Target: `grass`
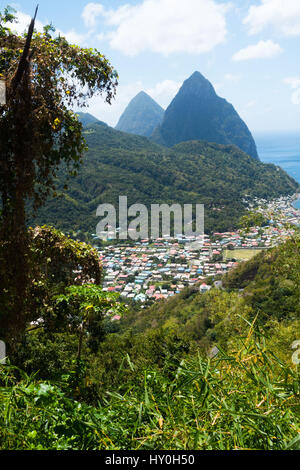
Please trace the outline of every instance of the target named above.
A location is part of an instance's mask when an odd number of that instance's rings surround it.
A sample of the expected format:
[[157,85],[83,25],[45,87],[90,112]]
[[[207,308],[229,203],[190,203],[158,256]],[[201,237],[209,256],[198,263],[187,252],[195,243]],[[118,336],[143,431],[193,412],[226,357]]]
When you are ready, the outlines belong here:
[[238,249],[234,250],[226,250],[224,256],[224,260],[231,259],[233,258],[237,260],[243,260],[247,261],[251,259],[255,256],[260,252],[264,250],[262,249]]
[[[240,449],[277,450],[300,449],[299,377],[297,367],[283,362],[267,349],[264,337],[254,331],[253,324],[244,338],[240,338],[240,344],[233,344],[230,353],[222,352],[213,361],[197,355],[178,364],[166,363],[162,370],[144,370],[139,373],[143,378],[142,385],[132,382],[125,393],[114,390],[108,391],[103,402],[95,408],[74,400],[54,384],[41,383],[23,375],[18,381],[14,380],[14,371],[4,365],[0,369],[0,449],[28,449],[139,450],[225,450]],[[128,356],[119,372],[119,381],[126,368],[135,369],[134,365]]]

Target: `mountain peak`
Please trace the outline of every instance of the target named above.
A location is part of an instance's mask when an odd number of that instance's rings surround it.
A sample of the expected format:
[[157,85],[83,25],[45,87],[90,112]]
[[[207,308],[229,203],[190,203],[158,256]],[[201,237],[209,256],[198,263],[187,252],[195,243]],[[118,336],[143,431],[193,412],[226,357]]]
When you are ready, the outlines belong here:
[[196,71],[183,83],[183,84],[181,88],[181,92],[187,92],[195,94],[204,96],[205,95],[217,95],[213,86],[200,72]]
[[132,99],[122,115],[115,129],[125,132],[148,137],[152,134],[155,128],[162,122],[164,111],[145,91],[141,91]]
[[257,149],[253,138],[249,130],[232,105],[222,98],[217,95],[213,86],[200,72],[196,71],[184,82],[178,93],[165,112],[163,121],[161,125],[157,127],[152,136],[153,140],[158,143],[170,147],[181,142],[196,140],[203,140],[225,145],[234,144],[246,153],[256,159],[258,159]]
[[198,71],[195,71],[187,80],[199,81],[199,80],[207,82],[209,81]]
[[145,91],[141,91],[132,99],[142,98],[146,98],[154,101]]
[[99,119],[98,119],[89,113],[79,112],[76,113],[80,122],[82,123],[83,127],[88,126],[86,125],[93,124],[99,122]]

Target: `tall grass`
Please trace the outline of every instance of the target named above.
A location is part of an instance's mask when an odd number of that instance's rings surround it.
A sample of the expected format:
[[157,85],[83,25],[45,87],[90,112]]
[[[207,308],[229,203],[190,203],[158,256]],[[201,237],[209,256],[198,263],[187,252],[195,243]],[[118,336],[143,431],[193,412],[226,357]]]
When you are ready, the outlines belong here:
[[[166,363],[162,370],[145,370],[140,372],[144,378],[142,386],[129,382],[127,392],[121,394],[116,390],[107,392],[105,400],[96,407],[91,407],[73,400],[57,386],[38,382],[24,375],[16,380],[14,371],[11,367],[0,366],[0,449],[126,449],[130,450],[145,449],[220,450],[243,449],[300,449],[300,435],[299,378],[297,366],[283,362],[266,346],[265,339],[251,327],[247,336],[234,346],[229,354],[223,351],[213,360],[196,355],[178,364]],[[119,372],[119,381],[126,368],[134,369],[135,365],[126,357]]]

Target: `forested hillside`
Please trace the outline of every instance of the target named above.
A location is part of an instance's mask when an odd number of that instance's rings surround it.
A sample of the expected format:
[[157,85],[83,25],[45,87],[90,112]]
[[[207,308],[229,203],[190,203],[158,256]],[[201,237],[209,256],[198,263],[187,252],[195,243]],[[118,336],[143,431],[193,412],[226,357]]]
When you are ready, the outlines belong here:
[[[0,369],[0,448],[5,449],[177,449],[299,449],[299,385],[296,365],[292,361],[292,344],[299,336],[299,276],[300,250],[299,237],[295,237],[283,245],[258,256],[230,273],[225,281],[225,289],[213,289],[204,295],[190,289],[168,301],[159,303],[143,313],[124,313],[121,325],[105,322],[105,335],[100,342],[91,342],[87,335],[84,339],[81,362],[75,362],[78,338],[76,334],[48,323],[46,327],[27,333],[24,346],[19,349],[15,358],[31,377],[12,368]],[[261,294],[264,290],[268,295],[263,302]],[[6,412],[13,398],[14,408]],[[96,338],[98,333],[93,328],[91,337]]]
[[[199,121],[186,141],[172,147],[163,147],[144,137],[117,131],[87,113],[76,115],[73,109],[85,109],[89,100],[101,96],[106,103],[112,104],[119,82],[118,72],[100,50],[70,44],[59,29],[57,37],[54,27],[37,21],[38,6],[30,22],[21,5],[18,13],[8,6],[0,14],[0,84],[3,92],[0,110],[0,450],[126,450],[279,450],[300,449],[299,366],[300,359],[299,294],[300,237],[297,211],[291,209],[289,197],[273,201],[258,201],[255,197],[268,199],[294,194],[300,185],[277,166],[263,164],[256,157],[254,140],[229,106],[213,108],[212,121],[212,143],[199,140]],[[176,242],[142,243],[146,247],[112,245],[101,250],[84,241],[96,240],[96,209],[102,203],[118,204],[120,196],[127,196],[129,205],[134,203],[205,204],[205,231],[233,229],[240,224],[242,238],[232,234],[214,234],[202,250],[191,253],[188,247]],[[82,13],[82,19],[90,24],[89,41],[95,36],[93,22],[97,15],[114,18],[113,11],[91,3]],[[262,253],[230,272],[244,247],[252,253],[255,246]],[[203,87],[214,97],[212,87],[196,74],[198,98]],[[13,31],[17,19],[31,23],[22,35]],[[131,6],[115,11],[128,14]],[[141,295],[148,287],[153,295]],[[164,288],[174,281],[171,292]],[[191,96],[186,103],[194,105]]]
[[99,120],[89,113],[78,112],[77,115],[80,121],[84,127],[90,124],[95,124],[93,123],[99,122]]
[[[300,315],[300,274],[299,270],[300,254],[299,236],[278,247],[260,253],[250,260],[240,264],[223,277],[223,290],[214,289],[204,295],[199,293],[196,288],[188,288],[181,294],[165,302],[156,303],[149,309],[131,313],[124,318],[121,324],[124,332],[130,328],[142,332],[155,328],[171,328],[185,331],[196,340],[202,340],[207,346],[212,338],[218,339],[223,335],[221,325],[238,332],[239,318],[244,315],[250,322],[256,320],[259,325],[266,325],[279,322],[299,321]],[[230,339],[228,331],[223,333]],[[217,325],[218,331],[213,330]],[[226,311],[229,316],[226,320]],[[222,317],[224,321],[219,324]]]
[[[146,138],[128,134],[115,130],[100,122],[85,127],[84,134],[89,149],[80,168],[79,174],[75,177],[67,177],[67,171],[61,169],[57,180],[58,190],[58,197],[50,200],[39,212],[37,217],[30,220],[31,224],[49,224],[68,232],[83,231],[93,233],[97,224],[96,209],[100,203],[113,203],[117,208],[119,196],[128,196],[128,204],[142,203],[148,206],[155,203],[205,204],[206,212],[205,231],[216,230],[222,231],[235,228],[244,210],[244,205],[242,201],[245,196],[271,198],[294,193],[299,185],[282,170],[273,165],[266,165],[250,157],[234,146],[227,146],[197,141],[179,144],[169,150],[151,142]],[[67,182],[69,187],[67,191],[63,188]]]

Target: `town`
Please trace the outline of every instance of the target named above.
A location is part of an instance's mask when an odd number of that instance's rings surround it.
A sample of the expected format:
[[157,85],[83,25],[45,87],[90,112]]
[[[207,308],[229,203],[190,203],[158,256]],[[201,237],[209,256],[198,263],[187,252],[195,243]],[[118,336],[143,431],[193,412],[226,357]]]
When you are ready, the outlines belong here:
[[179,293],[187,286],[199,286],[200,292],[205,292],[214,287],[222,287],[222,276],[240,262],[251,258],[260,251],[277,245],[292,235],[300,225],[300,210],[293,208],[293,202],[297,196],[287,196],[269,202],[263,199],[257,199],[248,205],[248,210],[262,215],[267,222],[264,226],[251,227],[247,230],[243,228],[234,232],[219,233],[215,232],[209,236],[205,235],[201,248],[197,249],[190,246],[190,240],[183,237],[158,239],[154,240],[145,239],[131,244],[108,245],[99,249],[100,258],[104,269],[104,280],[103,287],[104,291],[119,293],[124,301],[150,302],[166,299]]

